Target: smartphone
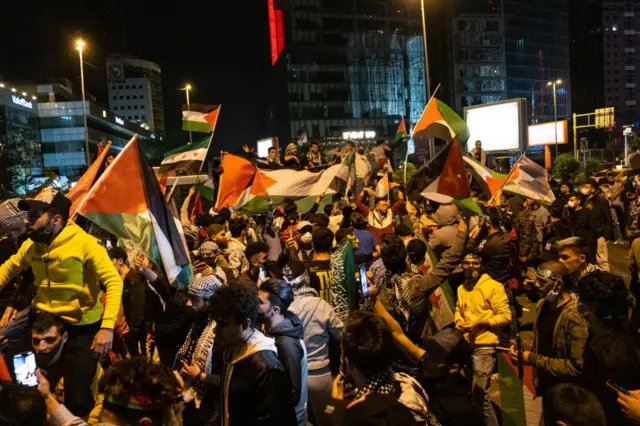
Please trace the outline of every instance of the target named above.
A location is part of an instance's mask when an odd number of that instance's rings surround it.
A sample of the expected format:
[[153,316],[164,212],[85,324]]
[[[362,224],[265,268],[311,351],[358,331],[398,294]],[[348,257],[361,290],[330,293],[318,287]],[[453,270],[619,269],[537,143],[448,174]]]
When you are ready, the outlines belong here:
[[606,383],[606,385],[615,391],[619,392],[631,397],[633,396],[628,390],[616,384],[609,379]]
[[364,297],[368,297],[369,295],[368,282],[366,274],[367,270],[365,265],[364,264],[360,266],[360,279],[362,290],[362,294]]
[[265,268],[261,266],[260,268],[259,266],[259,279],[261,282],[265,282],[267,280],[267,276],[266,273]]
[[15,376],[18,383],[28,386],[36,387],[39,383],[36,374],[36,362],[35,355],[30,351],[14,355],[13,362]]

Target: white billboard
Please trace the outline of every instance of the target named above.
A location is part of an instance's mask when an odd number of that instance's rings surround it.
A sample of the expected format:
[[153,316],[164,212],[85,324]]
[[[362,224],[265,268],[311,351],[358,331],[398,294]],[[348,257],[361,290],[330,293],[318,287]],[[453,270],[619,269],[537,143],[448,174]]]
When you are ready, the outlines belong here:
[[277,138],[265,138],[267,139],[258,140],[256,143],[256,149],[258,157],[263,158],[268,158],[268,151],[272,146],[277,148],[278,143]]
[[558,144],[564,144],[568,143],[568,125],[567,120],[557,121],[557,133],[553,122],[544,123],[535,125],[530,125],[528,128],[528,143],[530,147],[534,146],[551,145],[556,143],[556,136]]
[[514,99],[493,103],[464,108],[465,120],[469,128],[470,134],[467,144],[468,151],[472,150],[479,139],[482,143],[482,148],[487,152],[520,150],[523,145],[524,131],[526,127],[523,99]]

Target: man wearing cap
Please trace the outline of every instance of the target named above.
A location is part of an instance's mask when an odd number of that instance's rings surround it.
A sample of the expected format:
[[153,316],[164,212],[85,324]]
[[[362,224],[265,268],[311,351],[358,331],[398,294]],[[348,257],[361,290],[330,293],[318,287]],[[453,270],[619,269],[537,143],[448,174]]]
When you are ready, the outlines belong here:
[[534,341],[532,350],[518,353],[515,346],[511,346],[510,353],[511,358],[514,363],[520,363],[534,366],[534,382],[538,396],[542,396],[555,385],[562,382],[573,381],[581,374],[583,366],[583,355],[589,332],[588,324],[578,310],[578,302],[575,296],[567,291],[567,287],[565,283],[569,278],[569,271],[560,261],[550,261],[541,264],[537,270],[536,279],[536,287],[542,297],[537,305],[537,316],[534,327]]
[[[0,288],[6,286],[20,271],[31,267],[35,276],[36,294],[32,303],[33,308],[50,313],[61,318],[66,322],[69,338],[64,356],[65,402],[68,408],[79,417],[89,415],[94,403],[90,387],[97,363],[91,351],[97,356],[107,356],[112,346],[114,325],[120,308],[123,284],[106,251],[95,238],[87,234],[78,226],[69,220],[70,200],[57,192],[49,202],[38,200],[22,200],[19,204],[20,209],[27,211],[27,233],[29,237],[15,254],[0,267]],[[101,301],[100,282],[106,290],[106,302],[104,307]]]

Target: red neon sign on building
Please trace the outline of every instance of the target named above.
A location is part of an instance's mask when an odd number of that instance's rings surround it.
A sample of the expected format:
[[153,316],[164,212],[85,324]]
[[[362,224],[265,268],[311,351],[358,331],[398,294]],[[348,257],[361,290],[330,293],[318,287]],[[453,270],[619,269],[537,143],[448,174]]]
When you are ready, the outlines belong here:
[[280,54],[284,48],[284,35],[283,12],[280,10],[275,9],[274,0],[268,0],[269,25],[270,35],[270,41],[272,65],[274,66]]

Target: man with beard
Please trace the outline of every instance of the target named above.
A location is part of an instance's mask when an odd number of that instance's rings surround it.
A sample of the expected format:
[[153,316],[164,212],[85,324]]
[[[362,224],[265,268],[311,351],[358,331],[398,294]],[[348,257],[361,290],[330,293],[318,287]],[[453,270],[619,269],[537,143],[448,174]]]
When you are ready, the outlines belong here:
[[[18,207],[27,212],[27,233],[29,237],[15,254],[0,267],[0,290],[23,270],[32,266],[37,291],[31,306],[36,309],[50,313],[62,319],[69,336],[62,362],[65,381],[65,404],[77,416],[87,416],[95,404],[89,391],[97,364],[92,351],[98,356],[106,356],[112,348],[114,326],[121,304],[123,282],[113,265],[106,251],[95,238],[90,236],[74,223],[68,220],[71,201],[57,192],[48,203],[40,200],[21,200]],[[106,290],[106,304],[101,303],[101,284]]]
[[537,395],[545,398],[547,392],[558,383],[574,381],[582,373],[583,361],[583,354],[588,335],[588,325],[578,310],[578,302],[575,296],[567,291],[569,274],[565,266],[557,261],[549,261],[541,264],[537,270],[536,287],[541,297],[536,309],[537,317],[534,326],[534,341],[532,350],[519,353],[514,345],[510,348],[510,357],[515,364],[534,365],[534,381]]
[[310,149],[307,155],[307,169],[312,170],[318,170],[324,166],[328,166],[325,160],[322,156],[322,153],[320,152],[318,143],[314,142],[310,142]]
[[456,308],[454,317],[456,330],[462,332],[466,341],[470,344],[473,350],[472,363],[468,366],[467,377],[471,379],[472,389],[472,400],[478,415],[484,418],[485,426],[498,426],[498,421],[489,397],[491,378],[496,362],[496,347],[499,343],[498,330],[510,323],[511,315],[507,296],[503,285],[484,273],[481,257],[474,253],[468,253],[462,263],[464,274],[464,283],[458,287]]
[[[42,374],[46,375],[58,402],[64,402],[64,395],[61,389],[65,389],[67,384],[61,377],[64,366],[62,360],[69,334],[65,329],[65,324],[60,318],[45,312],[38,312],[32,326],[32,346],[36,359],[36,363]],[[88,417],[89,423],[97,423],[102,408],[103,396],[98,393],[98,383],[103,374],[102,367],[98,364],[91,382],[90,390],[92,398],[95,402]]]
[[302,323],[296,315],[288,310],[294,298],[293,290],[289,284],[279,280],[271,279],[261,284],[258,292],[260,303],[258,314],[258,321],[266,326],[267,335],[274,338],[276,347],[278,351],[278,357],[283,364],[289,376],[292,387],[293,400],[296,407],[296,414],[298,425],[303,426],[307,423],[307,407],[308,393],[307,386],[308,366],[307,353],[304,341],[304,328]]

